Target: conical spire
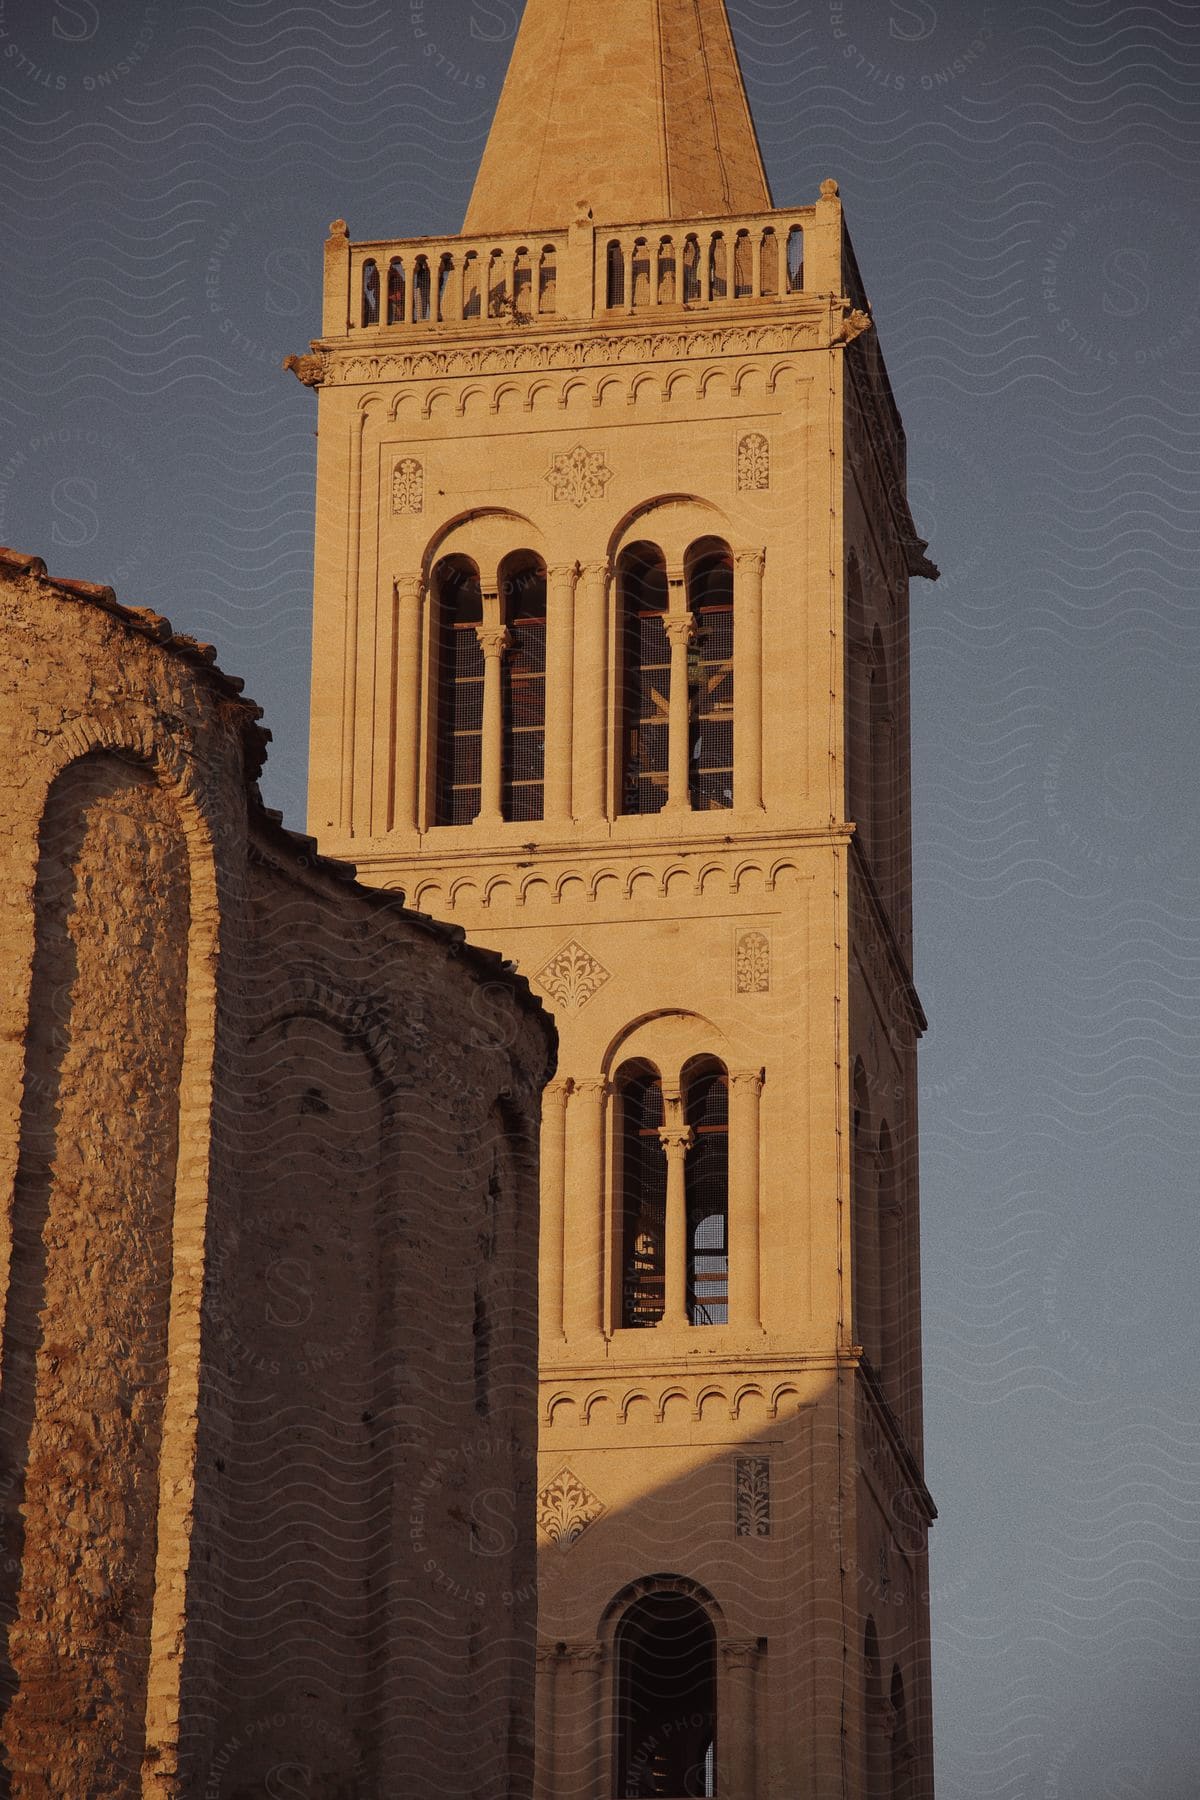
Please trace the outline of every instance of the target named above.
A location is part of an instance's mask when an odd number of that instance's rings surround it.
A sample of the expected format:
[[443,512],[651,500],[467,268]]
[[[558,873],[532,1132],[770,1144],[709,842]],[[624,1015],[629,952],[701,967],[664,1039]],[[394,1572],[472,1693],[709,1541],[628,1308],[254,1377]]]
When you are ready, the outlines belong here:
[[465,222],[468,236],[565,226],[585,202],[599,223],[683,219],[767,210],[772,202],[723,0],[528,0]]

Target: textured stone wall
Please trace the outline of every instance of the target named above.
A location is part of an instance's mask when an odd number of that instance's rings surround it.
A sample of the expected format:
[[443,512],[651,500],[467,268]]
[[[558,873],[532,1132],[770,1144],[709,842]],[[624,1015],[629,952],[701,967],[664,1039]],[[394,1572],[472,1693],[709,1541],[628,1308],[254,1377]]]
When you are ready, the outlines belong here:
[[366,892],[263,814],[252,784],[262,746],[255,712],[199,648],[153,617],[125,614],[104,591],[57,585],[0,551],[0,732],[15,751],[0,775],[0,1323],[0,1795],[107,1800],[240,1800],[293,1793],[317,1800],[527,1795],[532,1722],[538,1104],[554,1036],[523,984],[452,931],[406,913],[398,897]]
[[[189,896],[187,849],[174,805],[145,770],[106,755],[74,763],[54,785],[40,831],[30,1038],[13,1221],[13,1262],[3,1363],[4,1597],[13,1698],[3,1729],[14,1794],[73,1796],[135,1782],[142,1758],[154,1567],[162,1406],[165,1389],[179,1082],[184,1028]],[[46,1733],[69,1718],[81,1722],[70,1763],[46,1766]]]

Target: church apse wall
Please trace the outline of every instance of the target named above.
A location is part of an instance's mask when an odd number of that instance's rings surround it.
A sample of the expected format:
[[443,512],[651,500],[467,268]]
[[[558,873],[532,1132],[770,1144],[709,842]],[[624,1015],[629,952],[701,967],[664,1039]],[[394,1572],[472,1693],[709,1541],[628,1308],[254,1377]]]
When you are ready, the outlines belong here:
[[385,1794],[506,1796],[527,1791],[532,1738],[537,1166],[539,1091],[553,1064],[554,1032],[524,983],[452,930],[405,911],[399,894],[369,893],[262,809],[255,784],[265,748],[257,710],[201,647],[96,587],[50,581],[35,557],[0,556],[0,715],[12,753],[0,799],[6,865],[1,1093],[0,1386],[0,1792],[14,1796],[192,1796],[220,1800],[294,1791],[329,1800]]

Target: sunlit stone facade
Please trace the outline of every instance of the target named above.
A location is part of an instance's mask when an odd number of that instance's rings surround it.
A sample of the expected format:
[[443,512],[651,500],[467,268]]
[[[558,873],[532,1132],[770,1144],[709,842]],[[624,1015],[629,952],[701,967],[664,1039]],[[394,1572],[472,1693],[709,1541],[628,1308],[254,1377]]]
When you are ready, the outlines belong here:
[[923,1020],[911,975],[908,653],[909,578],[934,575],[907,508],[904,439],[833,180],[802,207],[772,206],[721,0],[529,0],[463,236],[359,243],[336,221],[327,245],[323,334],[294,370],[319,392],[320,431],[310,827],[325,848],[511,958],[553,1007],[563,1049],[542,1121],[538,1792],[546,1800],[708,1793],[739,1800],[932,1795],[925,1535],[934,1511],[923,1481],[915,1057]]

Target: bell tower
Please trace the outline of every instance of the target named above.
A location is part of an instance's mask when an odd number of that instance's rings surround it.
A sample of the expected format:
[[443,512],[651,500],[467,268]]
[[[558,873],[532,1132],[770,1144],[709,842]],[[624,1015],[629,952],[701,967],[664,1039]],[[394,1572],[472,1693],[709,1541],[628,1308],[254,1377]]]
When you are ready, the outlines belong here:
[[293,367],[320,395],[310,821],[323,849],[513,960],[554,1006],[562,1059],[543,1106],[537,1792],[542,1800],[718,1795],[724,1800],[929,1800],[933,1793],[922,1428],[915,1056],[924,1021],[911,976],[908,659],[909,578],[934,577],[905,500],[905,441],[833,180],[805,205],[774,206],[722,0],[529,0],[462,234],[356,243],[338,220],[326,245],[323,335]]

